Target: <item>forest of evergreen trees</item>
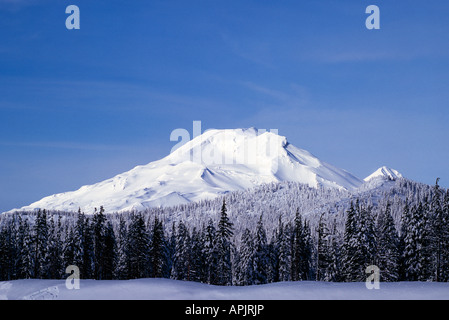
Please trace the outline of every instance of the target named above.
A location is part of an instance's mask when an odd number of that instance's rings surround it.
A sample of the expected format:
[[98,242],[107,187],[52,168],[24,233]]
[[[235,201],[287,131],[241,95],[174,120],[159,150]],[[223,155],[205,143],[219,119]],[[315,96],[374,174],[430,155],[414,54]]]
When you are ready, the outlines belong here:
[[0,222],[0,280],[29,279],[63,279],[68,276],[65,272],[67,266],[74,265],[79,268],[82,279],[107,279],[166,278],[193,281],[217,285],[249,285],[283,281],[315,280],[320,281],[366,281],[365,268],[373,264],[380,268],[381,281],[449,281],[449,191],[441,190],[437,183],[430,193],[419,201],[405,201],[401,207],[400,224],[396,223],[392,215],[390,201],[386,201],[374,210],[372,205],[360,199],[352,201],[344,216],[344,228],[339,231],[337,215],[325,212],[319,215],[316,223],[312,226],[307,216],[300,214],[300,207],[292,219],[288,219],[280,212],[275,218],[277,222],[267,228],[264,224],[264,213],[259,214],[255,228],[245,228],[237,236],[234,231],[236,226],[229,218],[227,204],[224,199],[216,219],[209,218],[200,225],[190,226],[187,221],[181,219],[166,226],[159,215],[140,212],[106,215],[102,207],[92,215],[81,213],[52,213],[43,211],[2,215]]

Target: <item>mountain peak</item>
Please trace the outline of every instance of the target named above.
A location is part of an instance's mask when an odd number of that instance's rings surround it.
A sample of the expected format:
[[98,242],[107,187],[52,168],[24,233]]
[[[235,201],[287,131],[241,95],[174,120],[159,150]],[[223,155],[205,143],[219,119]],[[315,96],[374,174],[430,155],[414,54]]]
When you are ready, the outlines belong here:
[[250,189],[265,183],[288,181],[303,183],[315,188],[319,186],[354,191],[364,182],[349,173],[324,162],[307,151],[296,147],[289,143],[285,137],[277,134],[276,130],[266,131],[252,127],[245,129],[211,129],[184,144],[162,159],[143,165],[104,181],[91,185],[82,187],[75,191],[62,193],[47,197],[19,210],[45,209],[67,211],[76,211],[80,208],[87,213],[93,212],[94,208],[103,205],[107,212],[116,212],[142,209],[153,207],[178,205],[216,197],[231,191]]
[[194,138],[172,152],[168,157],[173,164],[189,161],[195,162],[203,165],[207,167],[211,165],[227,165],[231,164],[250,165],[263,165],[269,159],[276,159],[280,154],[285,153],[284,148],[288,143],[286,137],[281,136],[274,132],[263,130],[259,130],[254,127],[242,129],[211,129]]
[[370,175],[363,180],[367,182],[374,179],[380,178],[388,180],[395,180],[403,177],[401,173],[394,169],[390,168],[386,166],[382,166]]

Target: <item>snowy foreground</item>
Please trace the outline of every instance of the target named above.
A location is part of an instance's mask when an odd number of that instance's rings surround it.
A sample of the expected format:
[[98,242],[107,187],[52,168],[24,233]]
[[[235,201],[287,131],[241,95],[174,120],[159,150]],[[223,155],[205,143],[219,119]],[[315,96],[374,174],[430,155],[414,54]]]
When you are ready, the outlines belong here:
[[0,282],[0,300],[113,300],[143,300],[280,300],[368,300],[372,299],[395,300],[423,300],[428,299],[449,300],[449,283],[429,283],[415,282],[381,283],[379,289],[368,290],[364,283],[291,282],[287,282],[245,287],[221,287],[198,283],[164,279],[139,279],[137,280],[113,280],[109,281],[81,280],[79,289],[67,289],[64,280],[19,280],[4,282]]

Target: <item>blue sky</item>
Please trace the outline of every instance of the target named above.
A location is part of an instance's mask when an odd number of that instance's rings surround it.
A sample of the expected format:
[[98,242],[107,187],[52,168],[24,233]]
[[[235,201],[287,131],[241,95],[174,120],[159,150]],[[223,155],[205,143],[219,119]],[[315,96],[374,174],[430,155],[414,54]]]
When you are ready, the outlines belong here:
[[[169,140],[171,130],[184,128],[192,132],[192,121],[201,120],[203,129],[249,127],[276,129],[292,143],[335,165],[363,178],[382,165],[390,166],[412,179],[431,184],[440,176],[442,186],[449,187],[449,105],[449,5],[448,1],[398,0],[394,1],[336,0],[277,1],[253,0],[154,1],[20,0],[0,0],[0,211],[26,205],[50,194],[71,190],[112,177],[137,165],[148,163],[167,155],[175,143]],[[381,30],[365,29],[365,8],[372,3],[378,5],[381,12]],[[65,7],[72,4],[80,6],[81,30],[67,30]]]

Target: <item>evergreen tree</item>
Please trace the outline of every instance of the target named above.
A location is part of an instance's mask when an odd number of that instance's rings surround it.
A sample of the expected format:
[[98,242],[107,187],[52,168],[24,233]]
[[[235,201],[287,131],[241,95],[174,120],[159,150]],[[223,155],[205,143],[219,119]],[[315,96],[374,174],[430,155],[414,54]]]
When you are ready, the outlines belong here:
[[425,207],[421,201],[418,205],[416,205],[410,209],[410,217],[406,220],[409,225],[405,227],[407,231],[405,237],[404,260],[406,269],[405,272],[406,279],[409,281],[427,281],[430,276],[429,270],[428,241],[428,234],[427,221],[425,213]]
[[330,254],[331,254],[329,240],[329,232],[323,218],[324,214],[321,214],[318,224],[317,231],[317,238],[316,261],[316,281],[330,281],[331,277],[331,264],[332,262]]
[[11,280],[11,263],[10,265],[11,257],[11,246],[10,239],[11,237],[10,228],[6,226],[2,226],[0,229],[0,279],[7,280]]
[[419,239],[418,243],[420,264],[422,266],[420,270],[418,280],[421,281],[426,281],[433,280],[432,249],[432,228],[430,212],[430,204],[427,196],[422,203],[421,201],[421,206],[418,206],[418,210],[416,218],[421,226],[417,227],[421,230],[418,240]]
[[64,269],[63,273],[65,273],[65,268],[66,268],[71,265],[75,265],[76,261],[75,260],[75,253],[77,249],[76,238],[75,233],[72,227],[68,225],[67,229],[66,234],[63,245],[63,265]]
[[47,218],[46,210],[44,209],[43,211],[39,210],[37,216],[34,228],[34,249],[33,247],[35,257],[34,258],[34,276],[37,278],[43,278],[45,271],[44,269],[46,260],[47,244],[48,237]]
[[168,238],[167,253],[167,264],[166,269],[167,277],[171,278],[171,273],[173,268],[174,254],[175,256],[176,246],[176,227],[175,222],[173,222],[170,234]]
[[84,278],[84,266],[83,262],[85,247],[85,222],[86,218],[79,208],[76,222],[74,234],[76,246],[74,254],[74,263],[80,270],[80,276]]
[[106,259],[105,255],[106,253],[105,249],[106,231],[106,222],[107,220],[104,214],[104,210],[101,205],[99,212],[95,211],[93,218],[93,255],[93,275],[95,279],[100,280],[104,279],[105,272],[106,266],[105,267]]
[[336,221],[334,221],[331,234],[329,236],[330,263],[327,277],[328,281],[332,281],[337,282],[342,281],[341,268],[341,247],[337,233]]
[[176,248],[174,256],[173,265],[171,275],[172,278],[178,280],[185,280],[190,281],[191,257],[190,258],[191,247],[190,234],[183,221],[179,222],[176,237]]
[[150,272],[149,267],[149,237],[143,216],[139,213],[140,214],[133,214],[131,220],[128,232],[128,242],[129,266],[128,275],[130,279],[144,278],[149,276]]
[[21,279],[25,278],[25,276],[23,272],[24,266],[23,267],[24,258],[22,255],[24,254],[24,250],[25,240],[26,235],[29,230],[28,226],[27,221],[22,218],[22,215],[18,215],[18,224],[15,243],[16,241],[16,255],[15,259],[16,271],[16,279]]
[[55,223],[56,215],[53,215],[49,222],[49,227],[48,247],[46,259],[46,274],[47,278],[52,279],[60,279],[64,271],[63,262],[63,248],[61,230],[61,218],[62,217],[58,216],[58,224]]
[[232,275],[231,252],[231,238],[233,234],[233,225],[230,221],[227,215],[227,210],[224,198],[221,210],[221,214],[218,226],[217,235],[217,268],[218,274],[217,285],[232,285]]
[[282,221],[282,217],[279,217],[278,233],[277,234],[276,242],[278,265],[278,281],[290,281],[291,271],[290,273],[291,265],[291,250],[289,236],[288,228],[285,227]]
[[166,253],[166,243],[162,221],[161,222],[156,215],[152,228],[151,237],[150,260],[152,272],[151,276],[155,278],[160,278],[164,276],[164,272],[167,258]]
[[444,200],[444,195],[438,184],[440,178],[438,178],[433,189],[433,194],[429,209],[430,231],[430,245],[433,256],[432,260],[433,272],[433,279],[436,281],[445,281],[448,277],[447,271],[448,269],[448,260],[447,253],[448,255],[449,229],[449,215],[443,204]]
[[407,276],[408,270],[407,264],[410,258],[410,252],[411,254],[410,245],[410,240],[411,236],[410,234],[411,230],[410,225],[411,227],[411,216],[409,204],[409,200],[407,198],[404,205],[402,209],[400,229],[399,239],[398,246],[398,250],[400,254],[399,259],[399,263],[398,272],[399,280],[404,281],[408,279]]
[[352,281],[356,281],[360,280],[360,276],[361,266],[362,262],[360,256],[360,245],[358,235],[358,226],[357,222],[358,216],[356,209],[352,201],[350,207],[346,212],[346,216],[343,240],[342,253],[342,276],[344,280],[348,282]]
[[387,203],[385,211],[381,211],[378,216],[376,229],[378,230],[377,245],[377,266],[379,267],[382,281],[390,282],[399,280],[399,258],[400,254],[399,249],[399,241],[398,236],[391,213],[390,203]]
[[88,279],[94,278],[94,235],[93,226],[91,222],[89,217],[84,218],[83,235],[83,249],[82,264],[80,267],[81,278]]
[[292,239],[293,243],[292,250],[292,272],[291,276],[292,280],[293,281],[305,280],[301,276],[300,265],[301,261],[302,253],[304,249],[302,240],[303,238],[302,232],[303,232],[302,224],[302,220],[298,209],[296,212],[294,223],[293,237]]
[[190,272],[190,280],[198,282],[205,282],[205,266],[206,262],[204,258],[203,245],[201,234],[194,226],[191,236]]
[[438,280],[440,281],[449,282],[449,189],[447,189],[443,198],[442,209],[442,216],[441,245],[441,249],[440,270],[440,276]]
[[416,216],[415,211],[417,210],[415,207],[409,208],[407,204],[403,211],[402,224],[404,247],[403,257],[404,271],[404,279],[411,281],[417,281],[418,277],[419,269],[422,267],[419,265],[418,250],[418,238],[420,230],[417,231],[415,223],[416,221]]
[[310,263],[312,254],[311,235],[310,229],[306,221],[303,222],[298,210],[297,209],[294,224],[293,236],[292,269],[292,273],[291,277],[293,281],[306,280],[310,279],[311,275],[311,267]]
[[250,285],[254,284],[254,255],[255,251],[254,244],[254,239],[252,233],[247,227],[242,234],[241,239],[238,262],[236,266],[236,271],[237,275],[236,277],[237,285]]
[[304,281],[305,280],[311,280],[314,278],[312,266],[313,246],[312,240],[311,229],[308,221],[305,219],[303,227],[303,240],[304,248],[300,266]]
[[9,229],[9,233],[8,238],[9,236],[10,251],[10,255],[8,265],[9,263],[9,273],[10,279],[17,279],[18,269],[18,254],[20,251],[20,246],[17,240],[17,235],[19,231],[19,224],[16,215],[13,219],[11,224],[8,229]]
[[34,270],[35,270],[34,263],[35,263],[34,259],[35,255],[33,253],[33,239],[31,227],[27,221],[23,226],[24,232],[23,243],[21,247],[22,249],[20,253],[21,260],[20,264],[22,268],[17,271],[19,271],[19,275],[21,279],[31,279],[35,277]]
[[254,284],[264,284],[268,282],[268,276],[267,271],[269,264],[269,255],[267,245],[267,238],[265,229],[263,225],[262,219],[262,215],[261,215],[258,222],[254,242],[255,240],[254,255],[253,261],[254,267]]
[[106,226],[104,238],[104,252],[102,255],[104,260],[103,263],[103,272],[102,279],[109,280],[113,279],[114,275],[116,256],[115,258],[116,248],[116,241],[114,232],[113,227],[111,221],[107,221]]
[[274,231],[272,236],[267,246],[268,258],[267,275],[267,279],[268,283],[277,282],[279,281],[279,266],[278,253],[278,249],[276,245],[276,231]]
[[129,259],[128,248],[129,248],[128,241],[128,232],[126,222],[124,216],[120,214],[119,220],[119,224],[117,238],[117,243],[116,247],[117,251],[116,258],[115,278],[121,280],[128,279],[129,276],[128,273],[129,264],[128,266]]
[[205,282],[210,284],[214,284],[218,283],[218,259],[217,240],[216,229],[212,220],[213,219],[209,219],[208,224],[206,227],[204,234],[204,239],[203,241],[204,245],[203,250],[203,254],[207,263],[205,267]]

